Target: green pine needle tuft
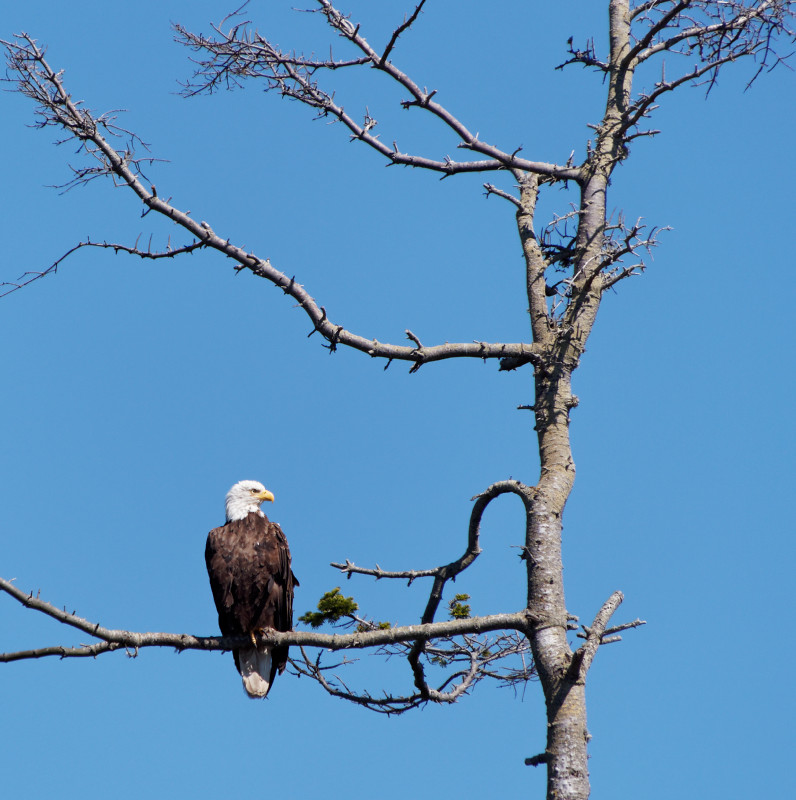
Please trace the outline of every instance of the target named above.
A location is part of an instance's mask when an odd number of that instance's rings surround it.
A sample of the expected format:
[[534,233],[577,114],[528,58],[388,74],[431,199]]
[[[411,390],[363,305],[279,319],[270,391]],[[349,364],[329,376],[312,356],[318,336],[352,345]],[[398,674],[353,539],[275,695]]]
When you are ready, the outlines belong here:
[[350,597],[346,597],[340,594],[340,587],[336,587],[322,596],[317,605],[318,612],[308,612],[299,617],[299,621],[316,628],[327,622],[336,623],[343,617],[351,617],[358,608],[358,604]]
[[456,594],[453,599],[449,602],[449,614],[452,619],[465,619],[471,616],[471,606],[465,602],[471,598],[468,594]]

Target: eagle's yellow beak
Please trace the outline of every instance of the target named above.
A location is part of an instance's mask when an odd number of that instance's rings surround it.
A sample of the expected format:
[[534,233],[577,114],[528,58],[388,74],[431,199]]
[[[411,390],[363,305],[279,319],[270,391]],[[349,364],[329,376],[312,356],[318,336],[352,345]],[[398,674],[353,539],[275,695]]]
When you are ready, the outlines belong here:
[[269,490],[265,490],[257,495],[258,499],[262,502],[266,501],[273,502],[275,498],[273,494]]

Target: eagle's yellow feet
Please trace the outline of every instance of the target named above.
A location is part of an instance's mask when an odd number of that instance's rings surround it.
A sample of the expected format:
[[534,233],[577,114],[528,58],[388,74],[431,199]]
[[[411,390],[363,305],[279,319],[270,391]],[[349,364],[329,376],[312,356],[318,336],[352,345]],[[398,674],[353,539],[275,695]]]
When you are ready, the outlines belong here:
[[257,633],[261,636],[267,636],[269,632],[277,632],[275,628],[269,627],[264,627],[254,631],[250,631],[250,637],[255,648],[258,646],[257,641]]

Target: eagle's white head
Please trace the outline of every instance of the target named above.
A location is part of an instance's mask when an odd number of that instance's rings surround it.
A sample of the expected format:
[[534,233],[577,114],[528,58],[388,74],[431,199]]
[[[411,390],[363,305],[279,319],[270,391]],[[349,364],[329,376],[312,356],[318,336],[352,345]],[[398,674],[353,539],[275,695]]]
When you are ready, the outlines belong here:
[[226,508],[226,518],[228,522],[244,519],[250,512],[256,512],[262,516],[263,514],[259,507],[263,501],[274,501],[274,495],[263,486],[260,482],[252,480],[245,480],[237,483],[227,493],[225,502]]

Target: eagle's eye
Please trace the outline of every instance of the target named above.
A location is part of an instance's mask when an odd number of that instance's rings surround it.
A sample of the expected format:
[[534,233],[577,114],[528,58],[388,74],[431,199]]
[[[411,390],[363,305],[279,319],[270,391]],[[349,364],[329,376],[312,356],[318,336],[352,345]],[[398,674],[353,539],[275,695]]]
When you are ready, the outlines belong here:
[[253,494],[257,494],[258,492],[256,488],[253,488],[249,491]]

